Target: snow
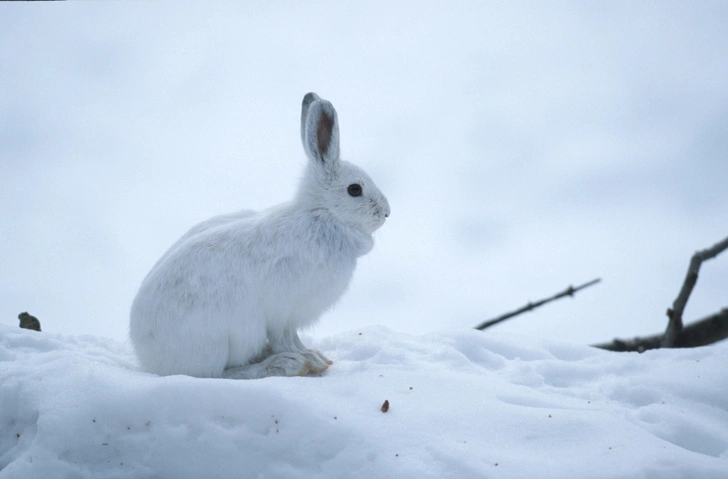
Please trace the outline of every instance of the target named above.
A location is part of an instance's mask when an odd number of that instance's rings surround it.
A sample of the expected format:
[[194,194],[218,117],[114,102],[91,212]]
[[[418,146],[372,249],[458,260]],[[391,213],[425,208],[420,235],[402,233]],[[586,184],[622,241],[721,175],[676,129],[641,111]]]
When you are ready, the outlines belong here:
[[[233,477],[338,478],[342,477],[391,478],[491,477],[496,478],[649,478],[724,478],[728,476],[728,349],[711,347],[688,350],[660,350],[643,353],[618,353],[523,336],[463,330],[443,331],[415,337],[378,326],[308,341],[336,362],[320,377],[270,378],[252,381],[156,376],[139,371],[131,349],[127,344],[92,336],[65,336],[0,326],[0,478],[224,478]],[[380,408],[386,399],[391,406],[385,414]]]

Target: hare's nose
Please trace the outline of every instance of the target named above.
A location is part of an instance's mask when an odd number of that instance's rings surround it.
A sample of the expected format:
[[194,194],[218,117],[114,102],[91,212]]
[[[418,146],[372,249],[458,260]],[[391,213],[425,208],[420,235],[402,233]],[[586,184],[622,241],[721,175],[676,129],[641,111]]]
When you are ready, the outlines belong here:
[[391,210],[388,202],[386,198],[384,198],[384,214],[385,218],[388,218],[390,216]]

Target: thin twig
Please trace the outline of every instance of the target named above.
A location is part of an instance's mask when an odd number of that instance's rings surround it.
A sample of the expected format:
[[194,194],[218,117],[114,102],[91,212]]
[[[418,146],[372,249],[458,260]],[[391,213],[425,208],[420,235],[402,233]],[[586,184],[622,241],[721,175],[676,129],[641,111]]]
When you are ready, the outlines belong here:
[[[709,345],[728,338],[728,308],[724,308],[719,312],[685,326],[675,339],[674,348],[688,348]],[[626,340],[616,339],[609,343],[597,344],[592,347],[619,352],[643,352],[647,350],[660,348],[665,334],[661,333],[645,337],[638,337]]]
[[566,296],[573,296],[576,292],[600,282],[602,278],[598,278],[576,287],[570,286],[565,290],[551,297],[532,303],[530,302],[517,310],[504,314],[493,319],[486,321],[475,327],[475,329],[482,330],[515,316],[534,309],[547,303]]
[[677,336],[683,328],[682,315],[690,295],[697,281],[700,267],[703,261],[713,258],[728,248],[728,237],[722,241],[714,245],[710,248],[697,252],[692,256],[684,283],[672,307],[667,310],[667,315],[669,319],[668,324],[661,343],[661,347],[668,348],[674,347]]

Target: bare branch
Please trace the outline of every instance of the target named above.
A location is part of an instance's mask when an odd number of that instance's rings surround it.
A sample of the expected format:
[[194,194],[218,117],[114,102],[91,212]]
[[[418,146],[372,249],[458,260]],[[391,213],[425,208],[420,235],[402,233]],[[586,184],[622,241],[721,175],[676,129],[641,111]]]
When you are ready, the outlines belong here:
[[697,252],[692,256],[685,280],[681,289],[671,308],[667,309],[667,315],[669,319],[667,328],[661,342],[661,346],[667,348],[674,347],[678,335],[683,328],[682,315],[690,295],[698,279],[698,273],[702,262],[713,258],[728,248],[728,237],[722,241],[714,245],[710,248]]
[[529,302],[528,304],[514,311],[502,315],[490,320],[486,321],[475,327],[475,329],[482,330],[515,316],[534,309],[547,303],[566,296],[573,296],[576,292],[598,283],[602,280],[598,278],[577,287],[570,286],[565,290],[551,297],[540,300],[534,303]]
[[[724,308],[719,312],[690,324],[684,327],[677,335],[674,342],[674,348],[688,348],[708,345],[728,338],[728,308]],[[656,349],[661,347],[664,334],[657,334],[651,336],[626,340],[616,339],[609,343],[598,344],[592,346],[602,349],[621,352],[630,351],[642,352],[651,349]]]

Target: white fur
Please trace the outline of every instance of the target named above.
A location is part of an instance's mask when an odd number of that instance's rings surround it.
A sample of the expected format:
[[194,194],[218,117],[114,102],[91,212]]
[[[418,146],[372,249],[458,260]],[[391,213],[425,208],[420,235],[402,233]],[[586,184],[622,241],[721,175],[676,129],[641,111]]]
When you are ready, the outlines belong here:
[[[302,143],[309,160],[295,198],[290,202],[257,212],[247,210],[210,219],[193,227],[162,256],[143,281],[131,308],[130,335],[141,364],[145,370],[162,375],[181,374],[202,377],[256,378],[274,375],[291,376],[323,371],[331,362],[319,352],[306,349],[297,335],[297,329],[311,325],[340,298],[347,288],[359,257],[369,252],[373,246],[372,233],[383,224],[390,211],[388,201],[362,169],[339,159],[339,135],[337,114],[332,104],[309,92],[303,99],[301,123]],[[363,195],[353,198],[346,190],[353,182],[362,186]]]

